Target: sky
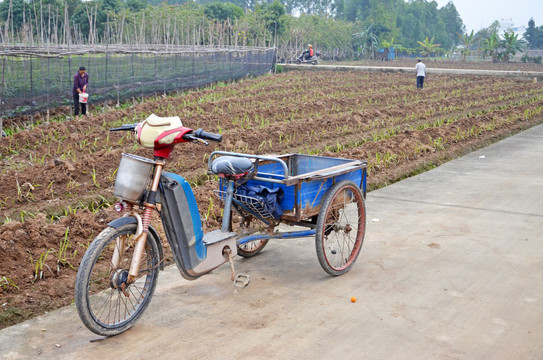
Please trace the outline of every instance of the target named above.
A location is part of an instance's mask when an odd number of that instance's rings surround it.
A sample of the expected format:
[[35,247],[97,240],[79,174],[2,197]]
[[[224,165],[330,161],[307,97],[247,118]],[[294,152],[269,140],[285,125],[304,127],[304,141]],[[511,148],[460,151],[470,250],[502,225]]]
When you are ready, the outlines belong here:
[[[463,21],[468,33],[473,29],[476,32],[482,28],[488,27],[493,21],[505,19],[517,26],[527,26],[529,19],[533,17],[536,26],[543,25],[543,0],[452,0]],[[450,0],[436,0],[439,8],[447,4]]]

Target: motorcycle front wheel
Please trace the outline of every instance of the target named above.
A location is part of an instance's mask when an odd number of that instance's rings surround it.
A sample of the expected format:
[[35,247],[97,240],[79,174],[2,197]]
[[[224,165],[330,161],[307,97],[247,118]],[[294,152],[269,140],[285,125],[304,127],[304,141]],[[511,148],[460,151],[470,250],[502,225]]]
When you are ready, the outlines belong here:
[[108,227],[100,233],[88,248],[82,260],[77,273],[75,288],[75,302],[79,316],[86,327],[94,333],[104,336],[111,336],[119,334],[132,327],[147,307],[156,287],[160,261],[157,241],[152,232],[149,232],[143,254],[138,277],[133,283],[127,285],[126,280],[134,251],[136,234],[136,224],[128,224],[118,228]]

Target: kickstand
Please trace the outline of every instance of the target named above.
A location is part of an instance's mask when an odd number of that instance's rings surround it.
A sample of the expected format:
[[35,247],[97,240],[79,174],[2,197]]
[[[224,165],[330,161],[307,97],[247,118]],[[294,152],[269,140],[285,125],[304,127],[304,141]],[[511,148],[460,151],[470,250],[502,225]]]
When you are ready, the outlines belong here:
[[230,265],[232,275],[231,276],[231,281],[233,281],[234,286],[239,287],[245,287],[249,285],[250,281],[250,275],[246,274],[241,274],[243,273],[236,274],[231,249],[228,248],[223,251],[224,254],[228,256],[228,261]]

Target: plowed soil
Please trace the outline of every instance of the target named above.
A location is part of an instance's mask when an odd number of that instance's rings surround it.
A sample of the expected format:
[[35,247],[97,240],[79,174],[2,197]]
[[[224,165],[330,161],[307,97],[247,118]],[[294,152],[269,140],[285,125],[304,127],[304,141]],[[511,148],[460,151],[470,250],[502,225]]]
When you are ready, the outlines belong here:
[[[464,62],[456,60],[432,59],[422,59],[429,69],[433,68],[456,69],[494,70],[507,71],[526,71],[543,72],[543,64],[530,63],[514,62],[506,63],[502,62],[496,63],[491,63],[490,60],[484,61],[470,61],[468,60]],[[323,62],[323,64],[329,64],[333,65],[337,64],[346,65],[374,66],[397,67],[414,67],[418,59],[398,58],[392,61],[366,60],[347,62]]]
[[382,186],[427,169],[532,126],[543,122],[543,88],[541,84],[501,78],[432,76],[422,91],[416,91],[414,76],[402,74],[311,72],[292,72],[242,81],[233,85],[211,88],[143,102],[129,108],[93,113],[78,122],[60,117],[55,121],[19,132],[0,141],[0,251],[0,328],[72,302],[76,270],[88,243],[117,215],[109,206],[114,202],[113,185],[117,167],[122,151],[152,158],[152,150],[137,146],[131,134],[106,131],[121,124],[141,121],[152,113],[162,116],[180,116],[185,126],[223,134],[224,141],[217,145],[179,144],[166,170],[181,174],[193,184],[200,211],[207,230],[218,227],[221,212],[211,194],[218,184],[206,173],[208,154],[215,149],[247,153],[266,154],[302,153],[364,160],[368,161],[370,188]]

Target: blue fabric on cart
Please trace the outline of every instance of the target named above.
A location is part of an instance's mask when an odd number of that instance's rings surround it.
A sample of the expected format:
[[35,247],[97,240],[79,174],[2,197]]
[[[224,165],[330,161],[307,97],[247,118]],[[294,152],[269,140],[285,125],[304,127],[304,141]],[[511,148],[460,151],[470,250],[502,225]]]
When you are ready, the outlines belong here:
[[284,195],[283,189],[279,188],[270,188],[260,185],[240,185],[236,190],[236,194],[251,197],[256,199],[263,203],[265,210],[272,214],[274,218],[279,219],[283,214],[283,210],[280,203]]

